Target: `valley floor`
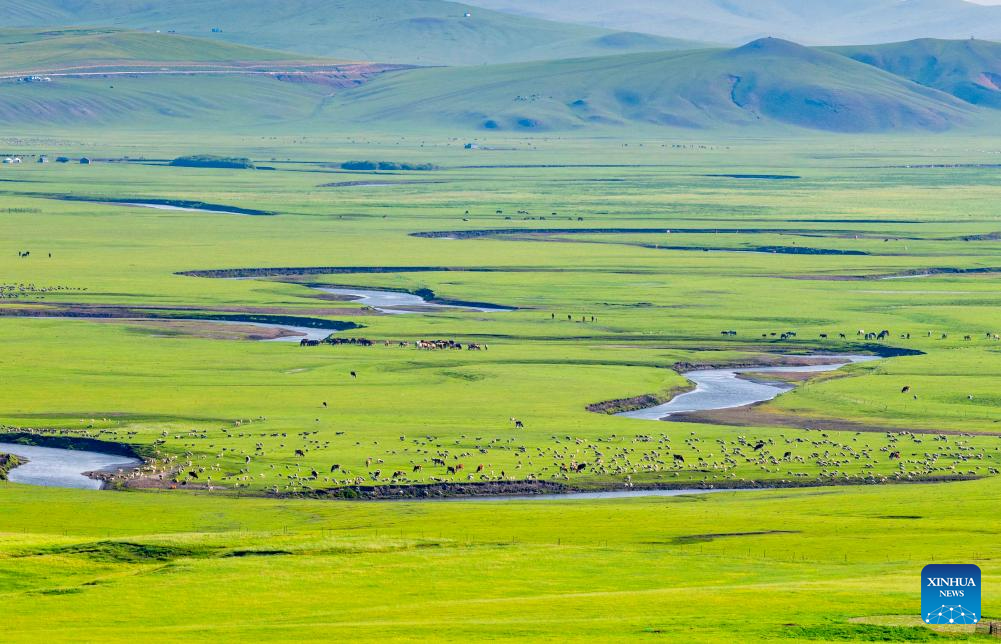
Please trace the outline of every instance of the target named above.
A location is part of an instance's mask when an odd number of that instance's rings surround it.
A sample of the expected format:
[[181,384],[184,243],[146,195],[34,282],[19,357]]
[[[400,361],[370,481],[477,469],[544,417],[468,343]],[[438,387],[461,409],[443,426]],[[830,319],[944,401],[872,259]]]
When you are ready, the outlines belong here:
[[[920,568],[944,559],[980,564],[985,576],[985,615],[997,615],[994,510],[1001,458],[997,311],[1001,282],[995,151],[985,140],[843,137],[795,141],[514,138],[470,150],[449,136],[237,137],[214,135],[191,142],[144,135],[71,133],[5,140],[26,162],[0,169],[0,442],[96,440],[128,446],[146,459],[143,478],[158,488],[95,492],[0,483],[0,600],[9,641],[118,641],[144,635],[161,641],[526,639],[535,640],[904,640],[978,636],[965,632],[938,634],[916,623]],[[808,354],[879,354],[880,358],[806,379],[785,373],[798,387],[753,409],[663,422],[604,414],[636,399],[660,402],[690,387],[684,373],[703,366],[799,364]],[[813,486],[658,498],[591,500],[332,501],[309,497],[373,487],[525,482],[580,488]],[[323,287],[393,289],[460,307],[384,311]],[[170,168],[163,160],[192,152],[252,156],[273,170]],[[334,163],[356,158],[436,164],[433,171],[347,172]],[[297,326],[353,344],[275,342],[265,324]],[[230,213],[110,205],[110,201],[198,202],[230,207]],[[33,163],[35,154],[93,157],[91,165]],[[434,339],[463,345],[462,350],[417,348]],[[137,483],[125,472],[114,487]]]

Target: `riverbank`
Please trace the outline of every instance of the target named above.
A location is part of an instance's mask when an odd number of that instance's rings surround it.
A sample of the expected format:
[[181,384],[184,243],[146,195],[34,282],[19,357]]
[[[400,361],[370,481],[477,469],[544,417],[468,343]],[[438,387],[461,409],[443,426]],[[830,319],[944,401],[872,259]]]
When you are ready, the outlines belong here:
[[10,471],[26,462],[26,460],[12,454],[0,453],[0,481],[4,481],[8,480],[8,476]]
[[609,498],[625,498],[655,494],[659,492],[688,493],[759,491],[777,489],[790,489],[951,482],[977,480],[983,477],[965,475],[946,475],[920,478],[897,477],[821,478],[802,480],[777,479],[664,482],[633,484],[618,483],[573,485],[548,481],[500,481],[371,486],[353,486],[309,491],[293,494],[276,494],[264,493],[259,496],[278,498],[310,498],[314,499],[379,501],[400,500],[446,500],[451,499],[514,500],[526,498],[566,499]]

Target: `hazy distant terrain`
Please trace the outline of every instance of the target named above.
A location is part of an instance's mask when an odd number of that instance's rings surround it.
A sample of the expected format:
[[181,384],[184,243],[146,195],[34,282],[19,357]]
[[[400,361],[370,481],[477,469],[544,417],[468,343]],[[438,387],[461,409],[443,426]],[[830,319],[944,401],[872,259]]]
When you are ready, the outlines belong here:
[[[631,127],[684,129],[690,131],[803,129],[836,132],[938,131],[987,124],[997,117],[1001,71],[1001,45],[985,42],[925,40],[872,47],[817,49],[778,39],[762,39],[737,48],[630,54],[472,67],[401,68],[373,63],[347,64],[335,59],[311,58],[178,35],[93,29],[58,31],[0,30],[0,72],[6,73],[0,123],[31,125],[49,123],[155,129],[183,123],[196,128],[351,128],[356,126],[463,131],[598,131]],[[27,73],[49,73],[44,83],[15,80]]]
[[[927,22],[913,29],[934,31],[933,18],[949,11],[980,18],[985,29],[1000,9],[950,0],[840,2],[836,11],[823,2],[697,0],[686,4],[627,0],[621,10],[604,12],[595,2],[544,1],[530,5],[548,17],[590,21],[618,28],[661,30],[711,40],[727,40],[752,31],[755,21],[788,26],[810,40],[796,25],[824,25],[825,32],[859,39],[852,46],[812,47],[779,38],[762,38],[734,47],[543,20],[435,0],[297,0],[293,2],[210,0],[107,0],[99,4],[66,0],[0,1],[0,67],[5,82],[0,123],[23,125],[54,124],[155,129],[182,123],[191,128],[348,129],[358,126],[410,130],[545,132],[595,132],[633,127],[702,131],[932,132],[989,126],[1001,116],[1001,45],[988,40],[930,38],[865,46],[859,29],[910,29],[918,18]],[[522,0],[482,0],[514,10]],[[18,78],[37,72],[51,75],[42,83]],[[697,16],[706,31],[692,27]],[[11,27],[28,24],[61,26]]]
[[897,41],[928,37],[958,39],[972,37],[1001,40],[1001,6],[985,6],[959,0],[768,0],[622,0],[612,3],[595,0],[468,0],[471,4],[521,15],[671,36],[735,44],[765,36],[783,37],[807,44],[853,44]]
[[412,121],[430,124],[452,124],[491,129],[566,129],[633,124],[659,125],[693,129],[790,126],[841,132],[905,130],[941,130],[970,122],[973,109],[950,95],[841,56],[776,39],[764,39],[733,50],[646,54],[469,69],[427,70],[396,74],[335,98],[334,112],[364,121]]
[[269,0],[147,0],[107,0],[99,3],[70,0],[0,0],[0,27],[112,26],[151,31],[160,30],[271,49],[348,59],[433,65],[465,65],[690,48],[696,43],[646,34],[625,33],[615,30],[548,21],[489,11],[443,0],[299,0],[276,2]]

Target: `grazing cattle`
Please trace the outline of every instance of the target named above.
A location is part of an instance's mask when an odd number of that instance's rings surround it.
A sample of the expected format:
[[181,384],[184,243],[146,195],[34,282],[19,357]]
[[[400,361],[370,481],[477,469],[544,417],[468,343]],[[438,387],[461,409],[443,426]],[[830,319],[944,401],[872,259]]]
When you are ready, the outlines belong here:
[[790,451],[788,451],[784,453],[783,457],[784,459],[788,459],[792,456],[792,452]]
[[839,333],[839,338],[842,339],[846,339],[846,334],[844,333]]
[[351,377],[353,378],[357,378],[357,375],[355,371],[351,371],[350,374]]
[[889,455],[890,460],[899,460],[901,457],[901,453],[898,451],[891,451]]
[[325,401],[324,402],[323,400],[322,405],[325,409],[328,405],[329,404]]
[[481,464],[477,466],[476,471],[478,473],[479,473],[483,472],[484,468],[484,465]]
[[677,462],[684,463],[685,461],[684,457],[682,455],[678,454],[674,454],[673,457],[674,461]]
[[295,452],[295,456],[298,457],[303,457],[305,456],[305,452],[301,449],[296,449]]
[[575,471],[579,473],[583,471],[587,468],[587,463],[579,463],[574,467]]
[[763,441],[758,441],[753,447],[754,452],[755,451],[759,451],[765,446],[765,442]]
[[189,471],[188,473],[189,477],[193,479],[197,479],[199,478],[198,474],[194,471]]
[[376,344],[373,340],[365,338],[355,338],[335,337],[331,336],[322,341],[323,343],[331,345],[346,345],[369,346],[373,346]]
[[524,428],[524,423],[520,420],[515,419],[514,421],[516,429],[520,429]]
[[901,393],[906,393],[910,391],[911,387],[909,385],[907,385],[903,387],[902,386]]
[[341,468],[341,464],[335,464],[331,466],[330,471],[332,473],[337,471]]
[[418,472],[422,470],[422,466],[423,465],[417,464],[413,466],[412,472]]
[[447,473],[450,474],[454,475],[458,472],[458,468],[454,466],[448,466],[446,469]]
[[314,469],[315,470],[311,470],[311,477],[312,479],[316,479],[320,476],[319,475],[318,471]]

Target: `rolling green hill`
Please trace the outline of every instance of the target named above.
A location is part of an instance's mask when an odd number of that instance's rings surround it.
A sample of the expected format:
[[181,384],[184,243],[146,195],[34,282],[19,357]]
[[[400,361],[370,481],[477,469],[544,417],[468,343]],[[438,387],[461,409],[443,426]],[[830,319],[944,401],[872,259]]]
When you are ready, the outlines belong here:
[[941,91],[924,86],[844,56],[775,39],[763,39],[733,50],[651,53],[477,67],[422,68],[384,73],[378,65],[346,65],[325,74],[305,73],[291,74],[234,69],[221,73],[134,73],[55,76],[47,83],[7,82],[0,108],[0,124],[37,125],[54,124],[108,126],[136,129],[206,128],[323,129],[340,128],[535,131],[597,131],[625,126],[685,128],[691,130],[770,130],[794,128],[840,132],[938,131],[980,123],[990,114]]
[[293,55],[238,45],[176,35],[105,29],[19,30],[0,30],[0,73],[36,73],[59,70],[80,70],[90,68],[135,67],[170,65],[198,65],[205,64],[246,65],[250,63],[275,63],[282,62],[333,63],[333,61]]
[[836,52],[911,80],[917,83],[944,91],[972,104],[1001,109],[1001,43],[979,40],[950,41],[931,39],[921,39],[913,41],[880,45],[831,48]]
[[643,34],[626,33],[589,26],[571,25],[495,12],[440,0],[242,0],[105,0],[101,2],[81,2],[73,0],[0,0],[0,27],[110,26],[151,31],[158,30],[298,53],[350,59],[434,65],[467,65],[644,51],[657,51],[693,48],[694,42]]
[[170,131],[178,129],[213,131],[223,127],[227,128],[287,125],[293,127],[309,117],[330,92],[322,84],[283,82],[272,77],[243,75],[209,76],[164,75],[105,78],[66,78],[47,83],[14,83],[2,85],[4,100],[0,102],[0,126],[42,127],[63,126],[68,128],[91,127],[114,127],[118,129]]
[[344,63],[329,59],[312,58],[179,35],[101,29],[44,30],[0,30],[0,125],[18,126],[115,127],[132,130],[154,129],[172,131],[177,128],[214,130],[227,127],[271,127],[283,124],[293,127],[312,116],[332,93],[358,85],[394,66],[365,63]]
[[976,111],[953,97],[841,56],[774,39],[763,39],[733,50],[644,54],[467,69],[429,69],[385,76],[367,85],[335,97],[328,108],[341,117],[369,123],[404,122],[511,130],[559,130],[608,125],[645,124],[697,129],[790,126],[839,132],[876,132],[906,130],[938,131],[972,121]]
[[469,4],[526,16],[619,29],[636,30],[656,34],[738,44],[761,36],[776,36],[810,44],[822,45],[892,42],[924,37],[1001,39],[1001,8],[957,0],[687,0],[681,2],[666,2],[662,0],[622,0],[612,3],[596,0],[467,0]]

